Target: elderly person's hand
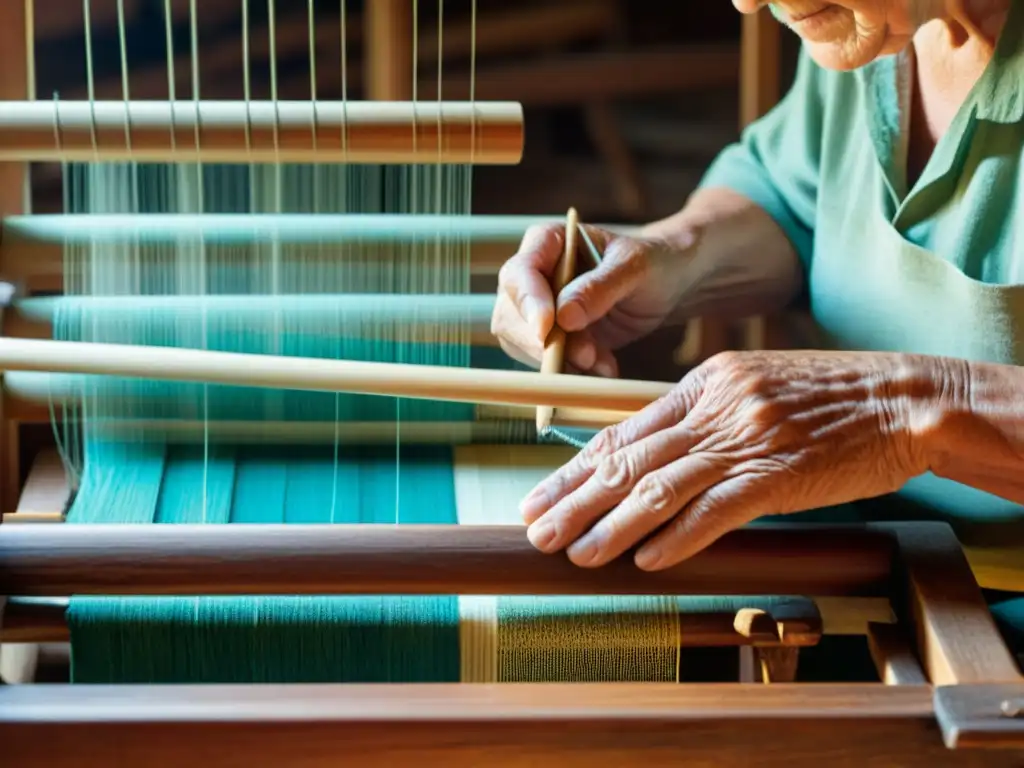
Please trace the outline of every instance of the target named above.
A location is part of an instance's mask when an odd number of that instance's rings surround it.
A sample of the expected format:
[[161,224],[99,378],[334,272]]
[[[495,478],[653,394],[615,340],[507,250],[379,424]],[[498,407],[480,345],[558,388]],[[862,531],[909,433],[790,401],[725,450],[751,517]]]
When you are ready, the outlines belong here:
[[941,400],[956,397],[964,374],[954,362],[942,359],[883,353],[781,352],[724,353],[691,372],[669,395],[625,421],[600,433],[576,458],[541,483],[521,504],[531,542],[548,554],[567,548],[570,559],[579,566],[600,566],[654,534],[636,552],[635,563],[646,571],[666,568],[698,552],[729,531],[765,515],[790,513],[886,494],[929,468],[919,435],[936,421],[943,408]]
[[[552,276],[565,248],[565,226],[553,224],[531,228],[524,236],[518,253],[504,264],[499,274],[499,287],[491,328],[507,354],[522,363],[537,367],[542,356],[544,342],[555,322],[566,332],[566,371],[612,377],[619,375],[615,350],[656,330],[677,305],[682,284],[679,272],[685,262],[686,236],[677,234],[673,239],[625,237],[600,228],[584,225],[590,238],[601,257],[601,263],[572,281],[556,298],[551,291]],[[581,240],[578,260],[586,263],[588,249]]]

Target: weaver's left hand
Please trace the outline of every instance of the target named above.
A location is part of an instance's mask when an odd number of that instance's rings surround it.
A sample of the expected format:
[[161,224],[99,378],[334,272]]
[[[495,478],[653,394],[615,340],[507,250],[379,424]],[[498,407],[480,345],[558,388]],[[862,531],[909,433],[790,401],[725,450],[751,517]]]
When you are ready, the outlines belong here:
[[907,480],[928,470],[928,463],[916,434],[933,419],[950,385],[951,375],[942,359],[894,354],[767,351],[718,355],[690,373],[666,396],[627,420],[602,432],[574,459],[537,486],[521,505],[531,542],[548,553],[567,548],[570,559],[579,566],[599,566],[615,558],[655,532],[636,552],[635,563],[645,570],[663,569],[697,553],[722,535],[761,516],[797,512],[876,496],[898,490]]

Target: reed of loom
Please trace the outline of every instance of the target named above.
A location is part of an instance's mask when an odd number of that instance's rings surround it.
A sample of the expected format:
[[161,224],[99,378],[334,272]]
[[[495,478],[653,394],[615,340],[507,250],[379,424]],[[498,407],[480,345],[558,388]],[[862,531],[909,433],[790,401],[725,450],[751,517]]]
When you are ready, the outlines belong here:
[[[681,644],[743,648],[742,682],[726,684],[650,684],[115,686],[25,685],[0,687],[0,757],[5,765],[240,764],[334,765],[342,754],[347,765],[506,766],[531,764],[576,766],[725,764],[786,766],[822,764],[926,766],[1019,765],[1024,747],[1024,683],[992,620],[953,531],[941,524],[757,528],[731,533],[694,558],[660,573],[641,573],[625,558],[601,569],[581,569],[532,549],[519,526],[72,526],[11,523],[60,520],[70,492],[53,452],[40,455],[20,482],[16,425],[28,419],[49,420],[17,374],[79,373],[457,400],[517,411],[544,425],[575,424],[600,427],[621,420],[666,392],[669,385],[638,381],[605,381],[561,374],[564,336],[555,329],[540,373],[467,370],[47,341],[48,307],[30,291],[61,274],[39,256],[74,232],[42,235],[27,207],[25,161],[72,157],[75,152],[123,154],[126,116],[133,146],[163,159],[172,123],[180,151],[214,148],[253,163],[278,149],[262,142],[267,130],[279,132],[289,153],[310,158],[312,133],[345,117],[328,105],[258,106],[100,105],[96,112],[74,104],[32,103],[31,3],[15,2],[0,9],[0,96],[9,102],[0,112],[0,271],[26,292],[5,314],[0,363],[4,378],[0,442],[5,518],[0,528],[0,642],[31,643],[67,640],[64,595],[582,594],[707,595],[779,594],[785,599],[762,607],[744,598],[686,617]],[[807,685],[792,683],[797,653],[827,633],[867,635],[880,683]],[[521,149],[521,116],[516,110],[480,108],[474,119],[474,161],[515,162]],[[390,128],[419,126],[408,107],[359,107],[361,158],[417,158],[408,145],[396,147]],[[465,158],[466,115],[444,109],[420,145],[454,147],[448,161]],[[566,252],[554,288],[562,287],[574,273],[577,216],[567,217]],[[320,150],[354,160],[355,147],[338,148],[326,134],[316,139]],[[354,301],[352,310],[400,315],[408,306],[362,308]],[[308,222],[289,222],[295,237]]]

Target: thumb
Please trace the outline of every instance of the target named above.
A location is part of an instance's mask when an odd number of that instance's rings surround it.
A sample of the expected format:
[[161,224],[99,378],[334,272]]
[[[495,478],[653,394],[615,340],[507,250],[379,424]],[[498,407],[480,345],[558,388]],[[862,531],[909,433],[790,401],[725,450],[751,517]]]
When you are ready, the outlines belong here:
[[608,240],[602,259],[596,268],[581,275],[571,282],[557,297],[557,317],[559,326],[568,332],[579,331],[597,322],[610,312],[615,306],[640,288],[650,273],[649,243],[625,237],[613,237]]
[[550,280],[564,249],[564,229],[553,225],[533,226],[525,233],[517,253],[503,264],[498,274],[498,293],[506,296],[538,340],[544,341],[554,323],[555,309]]

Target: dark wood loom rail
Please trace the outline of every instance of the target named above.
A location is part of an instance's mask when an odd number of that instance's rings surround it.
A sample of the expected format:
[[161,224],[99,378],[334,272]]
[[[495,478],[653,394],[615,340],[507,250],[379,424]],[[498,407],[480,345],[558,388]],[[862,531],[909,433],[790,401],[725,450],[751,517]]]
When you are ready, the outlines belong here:
[[[0,690],[0,742],[11,765],[76,766],[144,765],[156,768],[194,764],[225,766],[286,765],[296,768],[328,766],[501,766],[551,765],[586,768],[723,765],[852,768],[877,765],[929,768],[1021,765],[1019,726],[1004,726],[1002,749],[948,749],[935,717],[945,706],[929,686],[839,685],[646,684],[382,685],[298,686],[12,686]],[[985,729],[983,720],[961,721],[963,727]]]
[[691,560],[657,573],[641,572],[627,556],[599,569],[577,568],[564,555],[546,556],[530,546],[522,526],[227,525],[64,525],[0,525],[0,594],[25,597],[82,594],[185,594],[646,594],[866,596],[888,594],[895,544],[885,530],[830,526],[772,526],[734,531]]

